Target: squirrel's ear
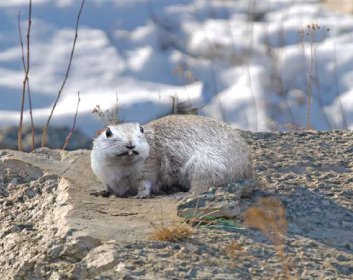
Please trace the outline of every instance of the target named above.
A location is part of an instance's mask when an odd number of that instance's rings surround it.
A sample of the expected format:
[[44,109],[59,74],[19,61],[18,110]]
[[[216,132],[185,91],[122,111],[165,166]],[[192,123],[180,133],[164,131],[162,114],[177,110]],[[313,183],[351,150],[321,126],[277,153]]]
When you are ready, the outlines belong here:
[[108,128],[106,127],[105,127],[101,129],[97,131],[96,132],[96,136],[98,136]]

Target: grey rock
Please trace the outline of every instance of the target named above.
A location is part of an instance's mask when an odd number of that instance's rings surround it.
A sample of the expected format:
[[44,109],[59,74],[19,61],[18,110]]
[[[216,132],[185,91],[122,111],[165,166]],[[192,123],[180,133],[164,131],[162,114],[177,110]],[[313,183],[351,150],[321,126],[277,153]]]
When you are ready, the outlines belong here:
[[179,216],[188,218],[206,216],[217,218],[219,217],[232,218],[239,217],[241,210],[240,205],[242,198],[250,196],[256,185],[256,181],[252,179],[238,181],[219,188],[212,188],[209,192],[205,192],[195,196],[184,198],[178,203],[177,210]]
[[[107,270],[114,268],[118,263],[117,257],[118,253],[115,246],[111,244],[104,244],[93,249],[88,252],[86,256],[82,259],[81,264],[84,265],[80,266],[85,268],[90,276],[95,276]],[[82,271],[77,273],[82,275]]]
[[25,195],[29,198],[33,198],[36,194],[37,196],[37,191],[33,190],[35,189],[29,188],[27,190],[26,188]]

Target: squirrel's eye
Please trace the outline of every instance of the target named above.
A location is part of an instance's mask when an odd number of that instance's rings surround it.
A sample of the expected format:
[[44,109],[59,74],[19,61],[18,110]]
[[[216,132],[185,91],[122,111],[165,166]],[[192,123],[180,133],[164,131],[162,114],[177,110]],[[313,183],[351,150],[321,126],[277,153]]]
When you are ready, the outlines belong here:
[[139,126],[141,133],[144,133],[144,128],[141,126]]
[[112,136],[113,134],[110,129],[109,127],[108,130],[107,128],[105,135],[106,133],[106,137],[108,137],[108,138]]

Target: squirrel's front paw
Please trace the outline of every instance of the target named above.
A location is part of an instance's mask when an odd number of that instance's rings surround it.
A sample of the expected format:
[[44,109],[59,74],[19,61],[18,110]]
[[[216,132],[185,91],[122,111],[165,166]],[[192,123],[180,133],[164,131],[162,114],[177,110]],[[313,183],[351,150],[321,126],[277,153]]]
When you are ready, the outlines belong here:
[[101,196],[102,197],[109,197],[112,193],[106,190],[103,190],[99,191],[95,191],[90,193],[90,195],[97,197]]
[[134,198],[141,199],[145,199],[150,198],[150,192],[148,191],[141,191],[143,192],[139,192],[136,196],[135,194]]
[[139,186],[137,195],[135,196],[134,197],[134,198],[143,199],[150,198],[151,190],[152,186],[151,182],[146,180],[147,181],[142,181]]

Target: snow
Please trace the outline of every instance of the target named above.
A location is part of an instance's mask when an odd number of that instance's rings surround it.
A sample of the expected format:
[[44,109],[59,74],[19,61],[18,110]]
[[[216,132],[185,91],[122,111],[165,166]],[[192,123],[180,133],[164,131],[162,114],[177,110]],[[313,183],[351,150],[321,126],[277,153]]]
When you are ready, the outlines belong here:
[[[148,1],[88,0],[83,10],[78,33],[78,37],[70,74],[54,114],[51,125],[62,125],[71,126],[76,108],[78,90],[81,97],[77,126],[90,136],[94,136],[96,130],[106,124],[91,112],[98,104],[103,110],[117,111],[121,121],[135,121],[144,123],[173,111],[173,97],[191,102],[203,114],[224,120],[237,128],[255,131],[266,131],[274,128],[283,129],[289,125],[303,129],[307,123],[308,93],[311,92],[311,127],[320,130],[353,128],[353,16],[340,14],[326,9],[320,1],[306,0],[221,1],[217,0],[152,0]],[[43,125],[46,121],[54,101],[63,81],[68,64],[74,37],[76,17],[81,1],[67,0],[38,0],[33,2],[31,45],[30,83],[35,125]],[[0,1],[0,128],[10,125],[18,125],[23,80],[24,76],[18,36],[18,14],[21,10],[22,36],[24,40],[27,27],[28,0]],[[29,122],[28,100],[26,100],[25,121]],[[307,26],[318,25],[311,37]],[[307,83],[311,74],[313,83]]]

